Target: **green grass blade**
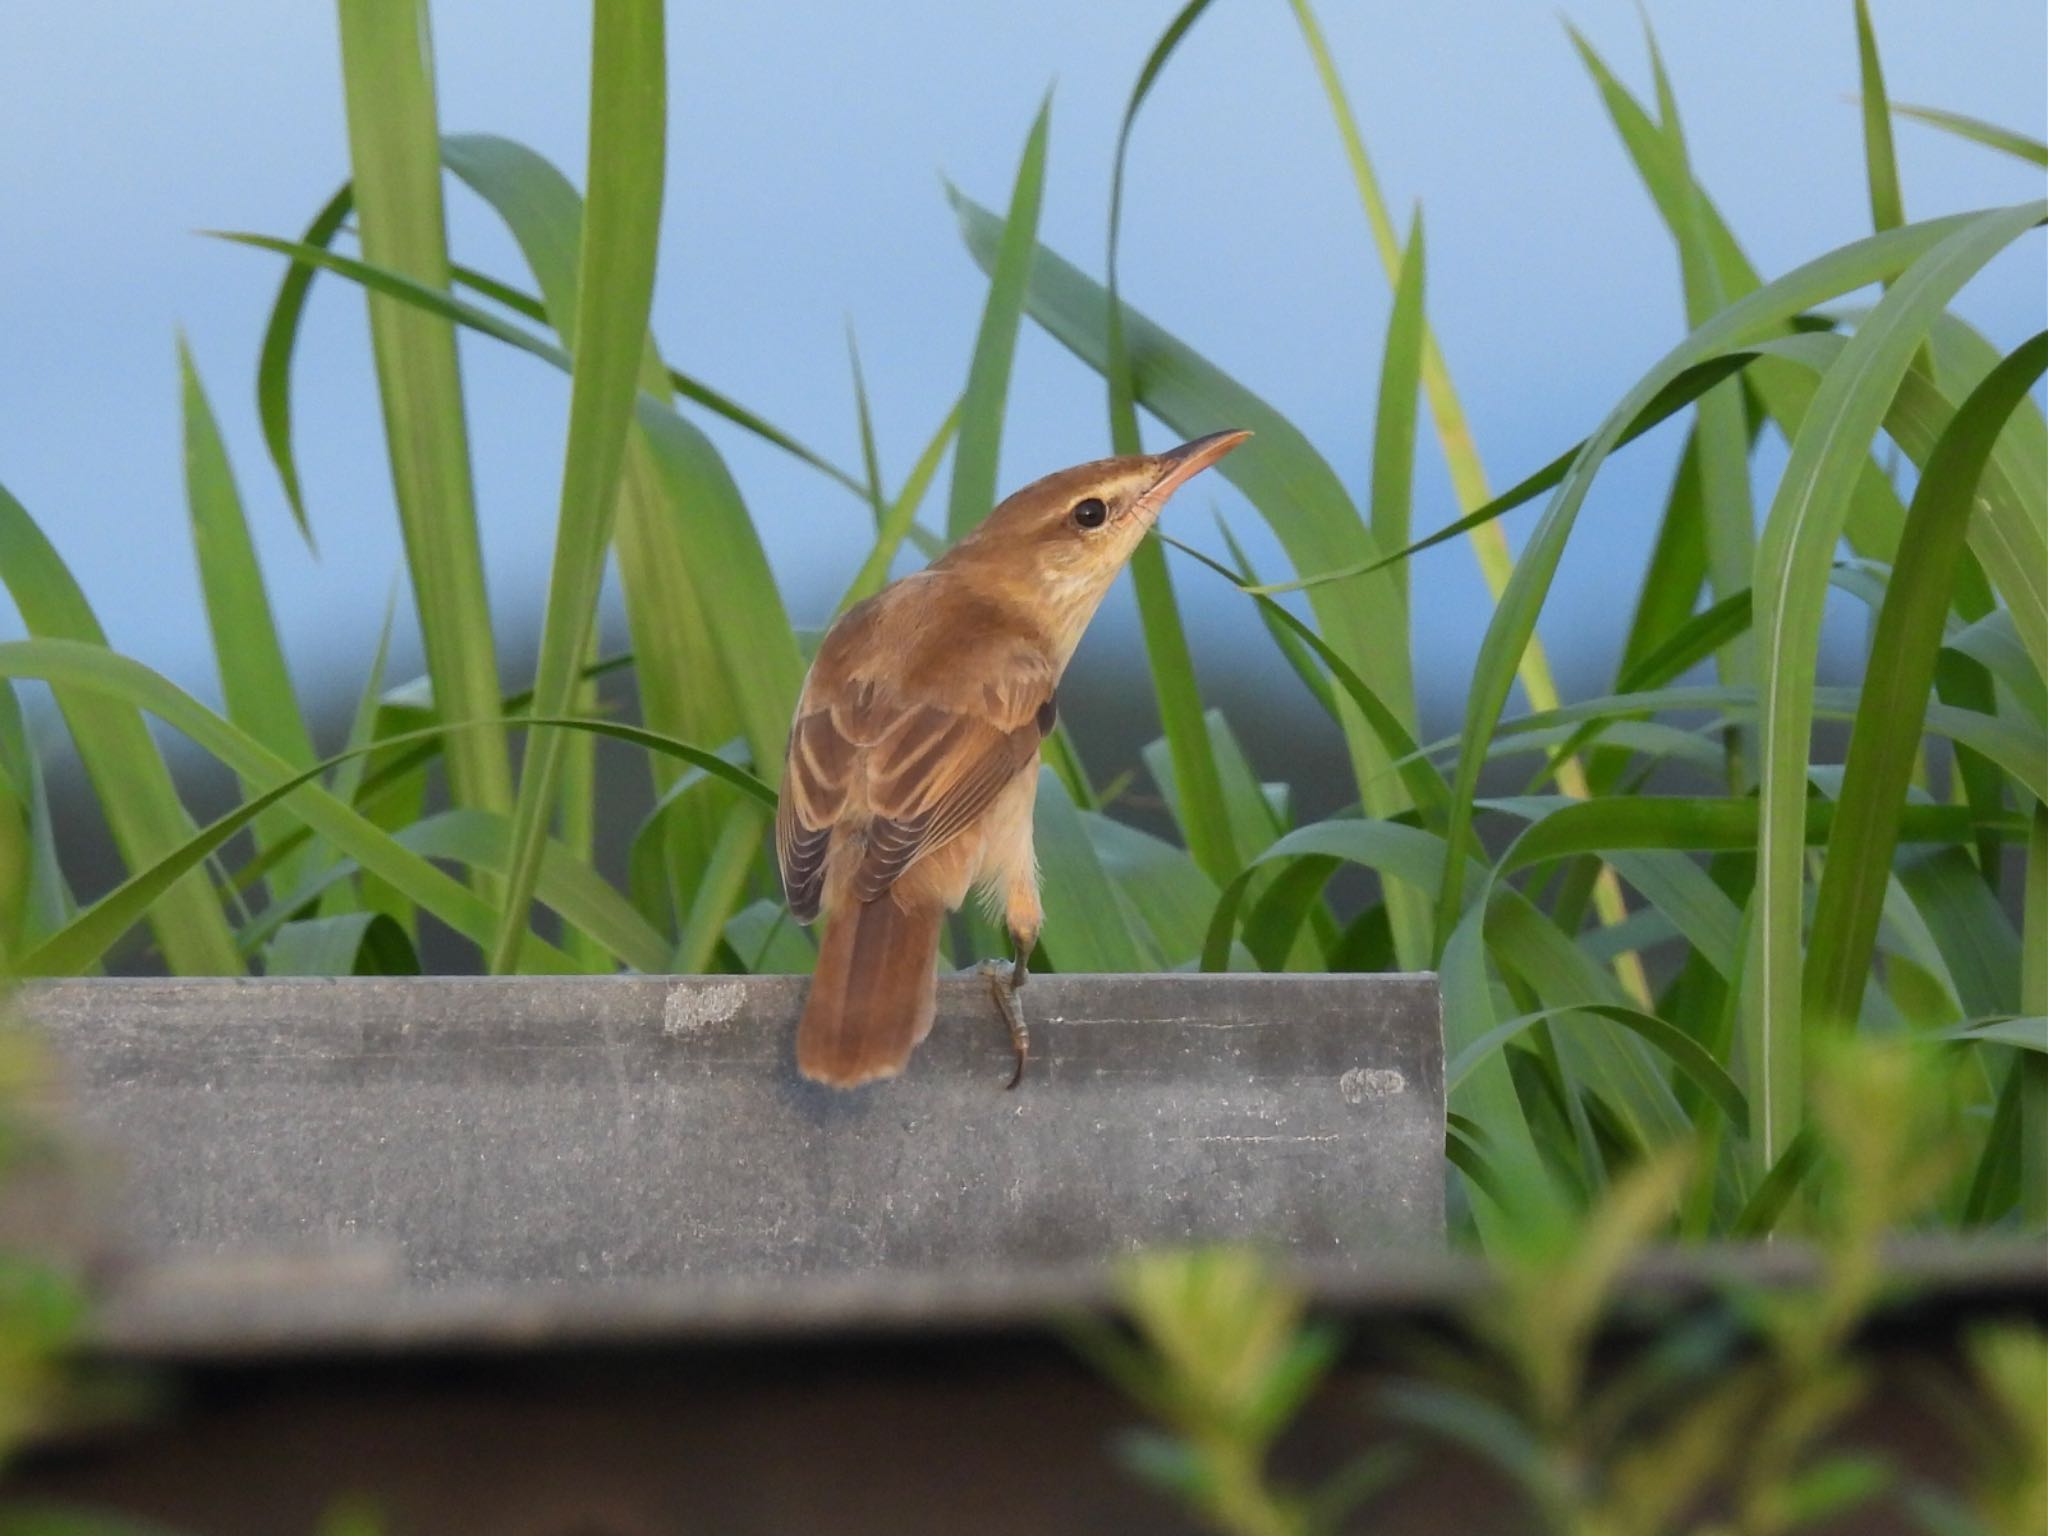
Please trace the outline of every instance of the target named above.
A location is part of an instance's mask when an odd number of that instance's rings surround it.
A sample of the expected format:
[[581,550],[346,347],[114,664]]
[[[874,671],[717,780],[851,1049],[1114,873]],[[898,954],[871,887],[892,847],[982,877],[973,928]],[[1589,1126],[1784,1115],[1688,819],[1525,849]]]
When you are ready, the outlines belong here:
[[955,452],[947,525],[948,538],[956,540],[977,525],[996,505],[999,453],[1010,376],[1026,290],[1031,274],[1043,188],[1051,101],[1048,95],[1030,129],[1012,191],[1007,217],[990,272],[990,284],[961,404],[961,420]]
[[847,346],[856,407],[856,418],[862,456],[864,490],[879,533],[886,516],[886,501],[883,491],[870,402],[854,330],[849,320],[847,328]]
[[[1300,638],[1262,605],[1258,609],[1261,621],[1275,645],[1312,699],[1333,722],[1341,723],[1334,695],[1328,678]],[[1235,570],[1226,573],[1238,586],[1250,592],[1263,594],[1266,590],[1242,546],[1219,513],[1214,521],[1230,555]]]
[[1704,518],[1700,480],[1698,436],[1696,427],[1681,453],[1617,666],[1615,691],[1624,691],[1619,679],[1664,645],[1694,617],[1707,575]]
[[335,976],[415,976],[422,971],[413,943],[401,926],[383,913],[355,912],[286,923],[264,950],[264,973],[268,976],[330,977]]
[[1941,109],[1907,104],[1893,104],[1891,110],[1895,115],[1925,124],[2015,157],[2037,167],[2048,168],[2048,143],[1970,116]]
[[958,431],[961,406],[957,400],[922,449],[897,496],[888,502],[882,514],[875,542],[835,611],[835,615],[880,591],[887,583],[894,560],[910,532],[945,453]]
[[[439,708],[450,719],[487,721],[494,718],[500,689],[483,571],[454,328],[443,318],[374,293],[367,300],[391,470],[427,667]],[[365,260],[436,291],[449,283],[429,22],[425,0],[339,0],[340,38],[357,219]],[[449,784],[457,804],[502,811],[512,803],[510,765],[502,732],[487,728],[463,733],[449,744]]]
[[[291,389],[291,368],[299,329],[317,268],[295,265],[286,270],[268,320],[260,350],[257,380],[259,418],[266,443],[295,520],[310,549],[317,546],[304,500],[293,444]],[[316,214],[299,243],[323,249],[330,243],[354,210],[353,183],[345,183]]]
[[53,822],[40,758],[32,746],[16,690],[11,685],[0,688],[0,815],[6,816],[6,945],[0,953],[0,976],[16,975],[19,954],[61,926],[75,912],[75,904],[58,860]]
[[[188,347],[181,336],[179,346],[187,503],[205,605],[228,718],[296,768],[313,762],[314,751],[279,640],[267,591],[223,442]],[[258,819],[253,828],[258,849],[270,847],[291,828],[282,813]],[[296,860],[278,867],[273,894],[296,884],[304,866]]]
[[[810,467],[863,500],[868,496],[862,481],[739,402],[696,377],[664,364],[661,369],[667,391],[750,433]],[[493,196],[471,177],[478,145],[516,153],[525,163],[540,167],[576,200],[580,219],[580,197],[551,163],[512,141],[488,135],[452,135],[444,139],[444,155],[449,156],[449,165],[488,198]],[[458,264],[452,268],[455,281],[535,322],[549,323],[549,310],[541,300],[493,277]],[[520,187],[513,205],[523,205],[531,187]],[[509,206],[499,205],[499,212],[509,220],[514,216]],[[515,182],[524,178],[526,170],[515,171]]]
[[1041,769],[1034,819],[1036,849],[1043,875],[1044,927],[1040,943],[1057,971],[1074,973],[1121,973],[1145,971],[1153,966],[1130,924],[1116,890],[1089,837],[1081,815],[1054,772]]
[[1880,231],[1896,227],[1905,221],[1891,128],[1890,109],[1867,0],[1856,0],[1855,19],[1861,86],[1861,100],[1866,167],[1873,228]]
[[[619,892],[571,848],[553,838],[545,841],[536,887],[539,900],[557,913],[571,930],[590,939],[594,953],[572,943],[564,947],[583,964],[581,968],[601,973],[615,968],[611,956],[646,974],[667,973],[670,947]],[[506,818],[483,812],[452,810],[423,820],[399,833],[399,841],[419,854],[496,872],[508,869],[510,828]],[[590,740],[589,733],[572,733]]]
[[[1829,566],[1841,535],[1855,474],[1937,312],[1985,262],[2043,219],[2040,204],[1970,216],[1901,273],[1820,383],[1792,450],[1759,544],[1754,585],[1762,687],[1756,951],[1761,991],[1748,1021],[1747,1058],[1757,1122],[1752,1144],[1760,1172],[1771,1167],[1800,1127],[1805,1058],[1801,1021],[1804,827],[1815,664]],[[1923,224],[1871,237],[1873,242],[1897,239]]]
[[[132,870],[149,864],[190,836],[194,829],[148,726],[133,705],[92,693],[58,686],[54,694],[124,864]],[[0,486],[0,577],[11,592],[27,633],[43,642],[66,642],[104,652],[106,636],[73,577],[25,508]],[[244,969],[231,932],[204,874],[195,870],[167,889],[151,914],[152,928],[168,964],[175,975],[239,975]]]
[[[1269,594],[1311,589],[1397,566],[1415,555],[1497,519],[1560,485],[1590,441],[1582,439],[1496,498],[1401,549],[1358,564],[1325,570],[1289,581],[1261,585],[1256,590]],[[1630,422],[1613,447],[1623,447],[1670,418],[1719,383],[1752,364],[1761,353],[1737,349],[1684,370],[1654,396]]]
[[[2048,1014],[2048,804],[2036,804],[2032,813],[2024,876],[2021,1008],[2032,1017]],[[2029,1056],[2016,1063],[2021,1124],[2021,1212],[2028,1227],[2036,1232],[2048,1227],[2048,1061]]]
[[[1425,323],[1426,259],[1422,216],[1418,206],[1402,256],[1383,350],[1373,436],[1370,513],[1373,536],[1382,549],[1399,550],[1410,545],[1416,423]],[[1409,632],[1410,591],[1406,564],[1394,567],[1403,631]]]
[[1664,1019],[1641,1010],[1612,1004],[1578,1003],[1543,1009],[1510,1018],[1462,1048],[1445,1068],[1446,1090],[1455,1091],[1486,1057],[1536,1025],[1550,1020],[1593,1015],[1626,1028],[1663,1054],[1673,1066],[1700,1087],[1739,1131],[1747,1122],[1747,1102],[1732,1076],[1695,1040]]
[[1158,964],[1169,969],[1196,962],[1219,891],[1182,848],[1094,812],[1078,813],[1102,867],[1157,950]]
[[[1710,592],[1717,601],[1748,588],[1755,544],[1755,513],[1750,490],[1749,439],[1742,384],[1734,379],[1705,393],[1698,402],[1695,447],[1701,523]],[[1724,307],[1727,299],[1709,239],[1703,195],[1693,176],[1677,105],[1659,50],[1644,20],[1664,136],[1681,186],[1681,216],[1675,224],[1688,326],[1696,328]],[[1747,684],[1756,681],[1754,649],[1747,632],[1741,632],[1716,654],[1716,675],[1724,684]],[[1755,743],[1740,729],[1728,736],[1730,789],[1740,793],[1748,788],[1754,771]]]
[[[1132,555],[1131,570],[1148,664],[1175,781],[1183,797],[1180,828],[1194,862],[1211,880],[1226,880],[1238,867],[1239,854],[1224,803],[1218,767],[1212,756],[1191,654],[1162,547],[1149,538]],[[1171,55],[1207,7],[1208,0],[1192,0],[1176,14],[1142,66],[1121,120],[1112,170],[1105,279],[1108,296],[1105,371],[1112,450],[1120,456],[1141,453],[1142,447],[1118,290],[1118,262],[1128,149],[1138,112]]]
[[[569,426],[554,560],[534,690],[535,713],[559,716],[571,700],[590,634],[611,535],[652,301],[662,199],[666,130],[666,58],[661,0],[622,0],[594,12],[587,205],[581,229]],[[514,971],[527,926],[527,909],[539,868],[562,740],[555,732],[529,733],[511,828],[505,904],[488,962],[494,974]]]
[[1917,755],[1924,716],[1979,478],[2009,415],[2048,366],[2048,331],[2021,346],[1984,381],[1955,415],[1923,470],[1875,630],[1814,915],[1804,981],[1805,1018],[1823,1027],[1853,1025],[1868,981],[1898,822]]

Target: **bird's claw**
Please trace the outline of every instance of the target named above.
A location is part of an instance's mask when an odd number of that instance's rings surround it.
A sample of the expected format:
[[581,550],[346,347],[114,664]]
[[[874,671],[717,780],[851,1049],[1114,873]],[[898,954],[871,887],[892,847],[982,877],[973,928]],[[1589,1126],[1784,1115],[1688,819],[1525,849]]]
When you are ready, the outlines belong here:
[[1006,1091],[1015,1089],[1021,1081],[1029,1053],[1029,1032],[1016,993],[1027,977],[1022,968],[1009,961],[990,959],[979,964],[978,973],[989,981],[991,996],[1008,1029],[1015,1056],[1013,1071],[1005,1086]]

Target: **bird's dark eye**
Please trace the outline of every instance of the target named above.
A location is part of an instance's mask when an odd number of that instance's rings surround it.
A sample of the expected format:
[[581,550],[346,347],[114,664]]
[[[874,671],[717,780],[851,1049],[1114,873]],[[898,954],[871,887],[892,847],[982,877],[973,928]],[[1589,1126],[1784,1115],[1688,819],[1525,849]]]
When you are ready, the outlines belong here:
[[1101,499],[1091,497],[1078,502],[1072,510],[1071,516],[1077,526],[1084,529],[1092,529],[1100,527],[1107,518],[1107,507]]

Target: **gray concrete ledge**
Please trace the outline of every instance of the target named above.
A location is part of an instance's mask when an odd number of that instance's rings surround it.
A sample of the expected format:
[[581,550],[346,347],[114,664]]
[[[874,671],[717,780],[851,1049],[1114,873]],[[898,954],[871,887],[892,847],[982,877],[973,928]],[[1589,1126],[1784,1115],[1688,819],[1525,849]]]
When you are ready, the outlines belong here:
[[573,1294],[591,1318],[658,1294],[668,1319],[809,1311],[851,1324],[958,1293],[1085,1271],[1137,1246],[1232,1239],[1261,1242],[1292,1261],[1339,1269],[1395,1262],[1442,1244],[1444,1091],[1438,993],[1432,976],[1173,976],[1036,977],[1027,991],[1037,1053],[1023,1087],[1007,1094],[1008,1043],[977,979],[943,982],[938,1025],[901,1080],[846,1094],[803,1083],[792,1069],[792,1037],[803,981],[780,977],[62,982],[27,988],[22,1010],[53,1041],[86,1133],[114,1158],[112,1228],[137,1279],[130,1311],[194,1334],[314,1311],[373,1331],[380,1316],[447,1334],[464,1308],[493,1307],[513,1332]]

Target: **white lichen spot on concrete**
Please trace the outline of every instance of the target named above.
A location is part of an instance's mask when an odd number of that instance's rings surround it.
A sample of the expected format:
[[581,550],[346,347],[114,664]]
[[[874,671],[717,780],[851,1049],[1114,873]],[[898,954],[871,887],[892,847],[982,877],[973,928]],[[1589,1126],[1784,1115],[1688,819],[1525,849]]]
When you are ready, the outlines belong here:
[[730,1020],[739,1012],[744,1000],[744,991],[738,983],[705,984],[693,983],[671,986],[664,1002],[663,1031],[670,1036],[681,1036]]
[[1348,1104],[1360,1105],[1368,1098],[1385,1098],[1405,1092],[1407,1085],[1404,1075],[1398,1070],[1389,1068],[1364,1068],[1354,1067],[1341,1074],[1338,1084],[1340,1092]]

